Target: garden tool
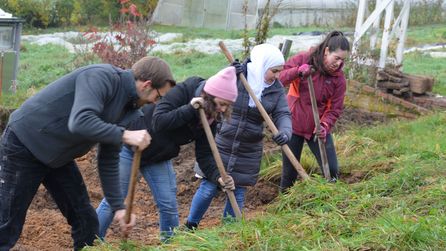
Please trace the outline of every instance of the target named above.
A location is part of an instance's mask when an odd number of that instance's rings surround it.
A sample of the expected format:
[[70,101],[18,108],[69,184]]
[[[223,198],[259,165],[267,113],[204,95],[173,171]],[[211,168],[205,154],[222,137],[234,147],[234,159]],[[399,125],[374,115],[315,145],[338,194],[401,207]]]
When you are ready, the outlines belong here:
[[[137,181],[139,171],[140,167],[140,163],[141,155],[142,151],[138,148],[137,147],[134,153],[130,178],[126,200],[127,209],[126,212],[125,217],[125,221],[127,224],[130,223],[132,210],[133,208],[133,203]],[[127,235],[124,235],[124,238],[127,238]]]
[[323,173],[325,178],[329,181],[331,180],[331,176],[330,174],[327,155],[324,141],[320,138],[316,136],[317,135],[318,135],[321,129],[320,121],[314,89],[311,73],[310,74],[307,79],[308,80],[308,84],[310,95],[311,102],[314,121],[316,129],[316,133],[315,136],[313,137],[317,138],[320,152]]
[[[223,180],[226,180],[227,174],[226,172],[220,155],[213,135],[204,111],[202,107],[198,104],[197,103],[194,107],[194,108],[199,110],[201,121],[202,124],[204,129],[215,160],[220,176]],[[242,214],[239,207],[238,206],[234,193],[232,190],[225,189],[225,191],[228,197],[230,203],[235,214],[237,219],[240,219],[242,216]]]

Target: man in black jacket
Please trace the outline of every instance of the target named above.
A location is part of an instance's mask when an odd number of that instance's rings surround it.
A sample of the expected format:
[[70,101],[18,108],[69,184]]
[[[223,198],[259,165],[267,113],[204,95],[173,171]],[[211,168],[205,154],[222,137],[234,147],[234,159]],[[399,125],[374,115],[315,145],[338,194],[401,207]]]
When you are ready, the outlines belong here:
[[85,185],[74,159],[87,153],[95,144],[99,143],[98,154],[98,170],[104,194],[114,213],[115,220],[119,222],[122,231],[129,232],[135,223],[134,215],[129,225],[124,222],[125,209],[124,200],[120,191],[118,166],[120,146],[123,143],[143,149],[149,145],[151,139],[146,130],[125,130],[124,126],[137,114],[137,108],[146,103],[153,103],[168,91],[174,82],[168,63],[156,57],[145,57],[134,64],[131,70],[124,70],[108,65],[93,65],[80,68],[60,78],[23,103],[21,107],[11,114],[7,127],[2,136],[0,148],[0,251],[8,250],[14,246],[22,230],[28,208],[40,184],[45,186],[72,228],[72,234],[75,250],[92,244],[98,232],[98,220],[94,209],[91,205]]

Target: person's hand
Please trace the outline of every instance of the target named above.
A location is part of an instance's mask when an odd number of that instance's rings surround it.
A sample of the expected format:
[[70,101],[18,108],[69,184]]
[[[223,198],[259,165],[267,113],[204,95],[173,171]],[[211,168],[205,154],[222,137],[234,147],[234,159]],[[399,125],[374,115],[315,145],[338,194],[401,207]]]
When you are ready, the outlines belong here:
[[244,73],[245,71],[245,65],[241,64],[238,59],[235,59],[231,64],[231,66],[235,67],[236,71],[236,75],[239,76],[240,73]]
[[303,78],[307,78],[311,73],[311,65],[305,64],[303,64],[298,67],[298,75]]
[[281,132],[276,133],[278,134],[273,135],[272,140],[273,138],[273,141],[277,143],[277,144],[281,146],[287,144],[289,140],[288,136],[285,133]]
[[[320,139],[325,143],[326,142],[326,138],[328,133],[327,125],[325,123],[321,123],[320,126],[320,131],[318,132],[316,131],[316,136]],[[316,130],[316,128],[314,129]]]
[[115,212],[113,221],[118,223],[120,229],[123,234],[123,235],[128,236],[131,230],[132,230],[136,223],[136,218],[135,214],[131,214],[129,223],[126,223],[125,220],[126,209],[120,209]]
[[194,97],[190,102],[191,105],[196,109],[197,109],[201,107],[203,107],[204,103],[204,99],[201,97]]
[[152,138],[151,137],[147,130],[134,130],[136,131],[125,130],[122,137],[123,142],[129,145],[134,146],[139,148],[137,149],[144,150],[150,143]]
[[228,175],[227,174],[225,180],[221,177],[218,178],[218,181],[221,186],[224,190],[235,190],[235,183],[232,177]]

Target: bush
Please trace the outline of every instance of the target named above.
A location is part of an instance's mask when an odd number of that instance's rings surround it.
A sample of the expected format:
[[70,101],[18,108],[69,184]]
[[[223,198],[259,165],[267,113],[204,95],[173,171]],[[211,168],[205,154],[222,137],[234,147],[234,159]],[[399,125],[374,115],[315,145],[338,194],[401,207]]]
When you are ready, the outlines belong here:
[[[16,16],[24,19],[27,26],[39,28],[58,27],[69,25],[88,25],[86,24],[100,25],[107,24],[111,18],[113,21],[119,17],[121,4],[122,0],[6,0],[4,5],[0,7]],[[157,0],[137,0],[135,4],[141,11],[144,17],[152,13],[157,4]]]
[[110,31],[104,36],[99,35],[96,29],[86,33],[85,36],[89,42],[94,42],[92,52],[98,56],[104,63],[108,63],[123,68],[130,68],[139,59],[147,55],[154,45],[156,41],[151,37],[150,30],[150,24],[141,14],[138,10],[137,6],[128,0],[120,0],[121,6],[120,11],[121,15],[118,22],[110,26]]

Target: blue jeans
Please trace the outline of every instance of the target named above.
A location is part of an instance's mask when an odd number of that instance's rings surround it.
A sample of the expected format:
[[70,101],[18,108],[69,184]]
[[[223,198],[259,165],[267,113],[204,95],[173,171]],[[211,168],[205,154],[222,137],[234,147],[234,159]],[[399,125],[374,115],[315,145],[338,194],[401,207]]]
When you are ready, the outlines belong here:
[[[188,222],[194,224],[198,225],[200,222],[203,216],[209,207],[214,197],[216,196],[219,189],[216,184],[203,178],[198,189],[194,195],[191,205],[189,215],[187,219]],[[244,199],[246,188],[237,186],[234,192],[238,206],[242,210],[244,203]],[[223,215],[224,218],[229,217],[235,217],[235,214],[229,201],[227,199]]]
[[93,207],[91,206],[88,194],[83,179],[75,162],[72,161],[63,166],[56,168],[51,168],[42,163],[37,159],[33,155],[20,141],[8,126],[4,132],[1,142],[0,149],[0,250],[3,251],[11,249],[17,241],[23,228],[27,211],[32,200],[40,184],[44,185],[55,201],[60,210],[71,226],[71,234],[74,241],[74,250],[79,250],[88,245],[92,245],[98,231],[98,219]]
[[[166,241],[173,233],[173,229],[179,225],[179,221],[176,194],[176,177],[171,160],[141,166],[140,171],[150,188],[153,196],[158,208],[160,220],[161,241]],[[130,179],[133,156],[133,152],[128,147],[123,146],[120,155],[120,163],[119,167],[121,191],[124,197],[127,195],[129,181]],[[114,215],[108,203],[104,198],[96,210],[99,220],[99,238],[104,239],[107,230],[113,219]]]
[[[316,158],[319,165],[322,170],[322,164],[321,160],[319,147],[318,142],[313,140],[313,136],[310,140],[305,140],[304,137],[293,134],[290,141],[289,140],[288,145],[294,154],[298,161],[300,161],[304,143],[306,141],[310,149]],[[281,190],[283,191],[292,186],[294,182],[297,178],[298,173],[284,153],[283,154],[283,166],[281,179],[280,186]],[[338,164],[337,157],[333,140],[331,134],[327,134],[325,146],[327,155],[330,174],[332,178],[338,178]]]

